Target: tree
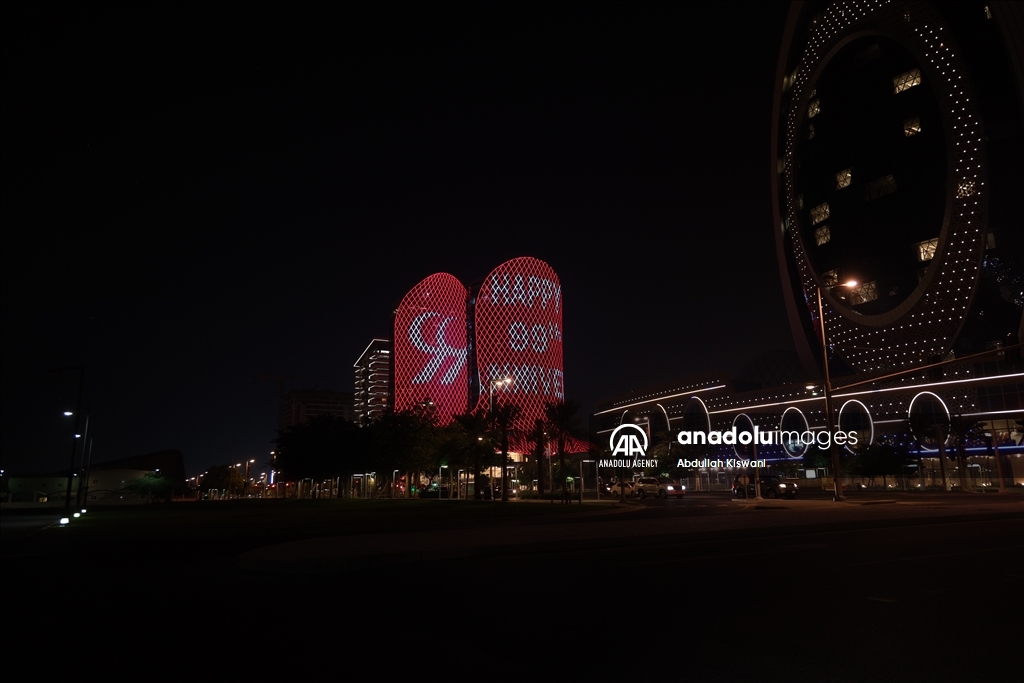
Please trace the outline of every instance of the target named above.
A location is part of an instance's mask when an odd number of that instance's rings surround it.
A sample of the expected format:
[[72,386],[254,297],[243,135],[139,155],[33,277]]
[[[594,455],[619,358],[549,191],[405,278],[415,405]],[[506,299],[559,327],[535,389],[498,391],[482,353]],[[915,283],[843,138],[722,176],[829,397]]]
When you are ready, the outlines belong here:
[[454,416],[454,425],[453,437],[449,444],[458,458],[471,464],[474,478],[474,500],[481,500],[483,496],[480,484],[481,465],[483,459],[491,460],[495,451],[492,432],[489,427],[488,415],[486,410],[480,409],[474,411]]
[[130,481],[125,487],[126,490],[148,498],[152,502],[157,498],[162,498],[166,501],[169,500],[174,488],[174,484],[169,477],[164,476],[158,471],[146,472],[141,478]]
[[857,448],[856,455],[849,460],[851,473],[872,479],[879,476],[883,477],[883,486],[888,487],[887,476],[899,476],[903,474],[910,459],[909,452],[905,447],[884,443],[879,444],[864,444]]
[[495,437],[501,452],[500,460],[501,466],[501,498],[503,502],[508,502],[508,487],[507,470],[509,443],[509,429],[520,412],[520,407],[512,403],[494,407],[492,418],[492,423],[495,433]]
[[938,449],[940,461],[940,467],[944,490],[949,491],[949,484],[947,472],[947,461],[945,448],[950,428],[949,422],[944,419],[936,419],[931,415],[924,414],[911,416],[908,420],[910,430],[915,436],[921,446],[934,446]]
[[[439,463],[440,448],[442,441],[442,430],[437,427],[433,403],[427,400],[409,410],[389,411],[360,431],[365,433],[364,454],[369,470],[390,473],[396,470],[410,476],[435,468]],[[411,494],[412,481],[406,492]]]
[[954,440],[956,456],[959,463],[961,490],[969,490],[973,485],[969,487],[966,475],[966,444],[968,440],[980,437],[984,432],[983,422],[959,415],[952,415],[949,430]]
[[645,474],[652,476],[667,474],[675,468],[676,457],[673,451],[683,447],[675,443],[678,430],[658,432],[652,436],[652,446],[647,454],[648,458],[657,460],[656,468],[646,468]]
[[578,402],[572,400],[563,402],[546,403],[545,408],[545,427],[550,441],[556,445],[559,461],[560,480],[564,488],[566,483],[566,468],[565,464],[566,446],[574,439],[587,438],[583,434],[582,421],[578,414],[581,407]]

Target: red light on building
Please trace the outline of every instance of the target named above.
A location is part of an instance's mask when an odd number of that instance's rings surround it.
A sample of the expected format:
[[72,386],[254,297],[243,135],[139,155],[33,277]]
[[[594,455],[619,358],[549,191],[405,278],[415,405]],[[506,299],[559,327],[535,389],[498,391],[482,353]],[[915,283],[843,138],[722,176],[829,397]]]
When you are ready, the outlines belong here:
[[556,273],[547,263],[531,257],[521,257],[503,263],[490,273],[478,291],[474,311],[476,365],[479,373],[480,406],[488,407],[491,382],[511,377],[511,384],[493,386],[495,405],[512,403],[521,409],[512,429],[522,437],[534,430],[535,420],[544,418],[545,403],[564,401],[561,287]]
[[406,294],[395,313],[394,322],[394,380],[394,406],[396,410],[408,410],[422,404],[432,403],[440,424],[449,423],[454,415],[465,412],[468,408],[467,343],[467,313],[468,289],[455,277],[446,273],[437,273],[424,279]]

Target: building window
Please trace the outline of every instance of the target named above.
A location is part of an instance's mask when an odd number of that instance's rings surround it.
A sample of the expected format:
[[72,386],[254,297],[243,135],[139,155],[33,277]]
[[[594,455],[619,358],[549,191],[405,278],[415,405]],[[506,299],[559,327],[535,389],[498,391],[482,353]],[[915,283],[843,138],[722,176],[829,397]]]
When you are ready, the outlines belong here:
[[808,140],[813,139],[815,136],[815,128],[813,124],[809,124],[808,131]]
[[816,246],[822,246],[830,241],[830,229],[827,224],[815,229]]
[[848,168],[836,174],[836,190],[848,187],[852,181],[852,169]]
[[913,87],[921,84],[921,74],[919,69],[914,69],[892,79],[894,87],[894,95],[903,92]]
[[804,198],[802,193],[798,195],[797,196],[797,205],[799,210],[802,210],[804,207]]
[[917,134],[921,132],[920,117],[914,117],[904,122],[904,133],[906,137],[909,137]]
[[929,261],[934,258],[938,243],[938,238],[933,239],[918,243],[915,246],[919,261],[924,262]]
[[834,286],[838,284],[838,274],[837,270],[833,269],[826,272],[822,274],[822,284],[829,287]]
[[855,305],[864,303],[878,299],[877,288],[877,283],[873,281],[866,283],[860,284],[852,290],[852,303]]
[[962,198],[973,196],[976,192],[976,185],[974,181],[965,181],[958,184],[957,197]]
[[808,109],[808,118],[812,118],[816,116],[820,111],[820,100],[814,100],[809,104]]
[[814,207],[810,210],[810,216],[813,224],[817,224],[829,218],[830,214],[828,202],[826,202]]
[[886,176],[872,181],[866,186],[865,195],[865,201],[870,201],[895,192],[897,188],[894,178],[891,174]]

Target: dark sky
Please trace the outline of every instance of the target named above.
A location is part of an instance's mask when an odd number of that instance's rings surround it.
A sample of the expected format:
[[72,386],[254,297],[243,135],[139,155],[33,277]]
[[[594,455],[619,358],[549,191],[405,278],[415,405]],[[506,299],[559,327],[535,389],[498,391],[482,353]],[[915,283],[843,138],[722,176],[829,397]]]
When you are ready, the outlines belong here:
[[4,4],[2,12],[2,249],[2,463],[9,474],[66,468],[72,427],[59,413],[74,406],[77,374],[47,375],[45,370],[70,365],[86,366],[85,404],[92,406],[97,461],[174,448],[183,451],[190,474],[214,464],[268,456],[277,425],[278,385],[260,374],[286,375],[285,387],[352,388],[353,363],[373,336],[389,336],[389,315],[407,290],[432,272],[447,271],[469,284],[508,258],[535,255],[558,271],[563,289],[566,391],[588,408],[616,394],[710,371],[733,372],[756,352],[792,346],[776,267],[769,193],[771,96],[786,4],[760,3],[448,4]]

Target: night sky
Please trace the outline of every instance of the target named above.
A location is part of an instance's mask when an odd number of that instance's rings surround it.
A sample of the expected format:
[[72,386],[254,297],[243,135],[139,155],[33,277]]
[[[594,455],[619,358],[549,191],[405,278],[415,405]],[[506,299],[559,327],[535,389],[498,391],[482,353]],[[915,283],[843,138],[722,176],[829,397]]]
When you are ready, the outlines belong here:
[[2,132],[0,204],[2,211],[2,465],[8,475],[66,469],[73,425],[60,412],[75,409],[77,373],[46,374],[60,366],[86,366],[85,405],[92,406],[96,461],[170,449],[182,450],[189,475],[215,464],[268,458],[278,421],[278,381],[260,375],[286,375],[285,388],[353,389],[353,364],[372,337],[390,337],[390,315],[406,291],[428,274],[446,270],[469,285],[509,258],[534,255],[554,266],[563,288],[566,392],[587,408],[621,393],[709,372],[732,373],[757,352],[792,346],[776,264],[770,196],[772,88],[787,4],[786,3],[438,4],[4,4],[2,12]]

